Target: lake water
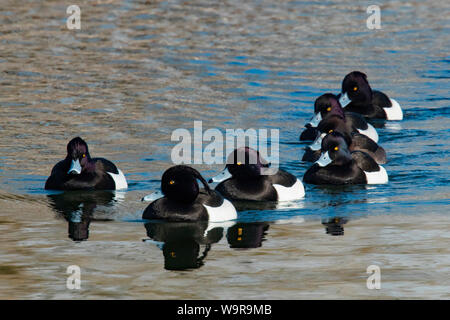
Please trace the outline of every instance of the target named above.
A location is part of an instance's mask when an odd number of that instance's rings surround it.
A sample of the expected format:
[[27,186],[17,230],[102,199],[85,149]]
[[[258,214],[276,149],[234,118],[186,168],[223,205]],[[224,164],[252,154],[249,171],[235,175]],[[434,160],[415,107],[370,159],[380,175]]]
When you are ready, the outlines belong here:
[[[81,7],[81,31],[66,29],[66,1],[31,1],[19,6],[13,0],[3,0],[0,15],[0,134],[0,299],[332,299],[417,299],[450,299],[450,200],[449,150],[450,7],[447,1],[377,1],[381,6],[381,30],[369,30],[366,25],[368,2],[324,1],[190,1],[75,1]],[[300,161],[305,145],[297,140],[305,122],[311,117],[315,98],[326,92],[338,93],[343,76],[353,70],[365,71],[373,88],[381,90],[397,100],[404,109],[404,120],[378,124],[379,143],[387,150],[389,184],[376,186],[322,187],[306,185],[306,198],[288,209],[244,209],[236,222],[216,228],[205,225],[146,225],[140,218],[147,204],[139,199],[159,187],[162,173],[171,166],[172,132],[179,127],[192,130],[195,120],[202,120],[204,128],[280,129],[280,166],[301,178],[310,165]],[[126,175],[130,188],[125,192],[51,194],[42,189],[53,165],[64,157],[68,140],[79,135],[89,143],[91,156],[102,156],[115,162]],[[67,269],[71,264],[81,267],[81,290],[70,290],[66,287]],[[381,273],[381,289],[367,289],[368,266],[379,266]],[[208,179],[224,166],[215,164],[194,166]]]

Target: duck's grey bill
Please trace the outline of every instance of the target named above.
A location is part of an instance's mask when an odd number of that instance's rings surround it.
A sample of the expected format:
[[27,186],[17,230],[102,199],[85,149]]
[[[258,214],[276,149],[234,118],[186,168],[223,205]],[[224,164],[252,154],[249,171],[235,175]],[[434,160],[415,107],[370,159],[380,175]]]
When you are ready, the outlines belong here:
[[69,168],[68,174],[80,174],[82,169],[80,163],[78,159],[75,161],[76,160],[72,160],[70,170]]
[[343,93],[339,99],[339,101],[342,107],[344,107],[348,105],[351,101],[351,99],[349,98],[347,93]]
[[319,112],[315,114],[311,119],[309,123],[312,127],[317,127],[320,122],[322,121],[322,117],[320,112]]
[[160,191],[156,191],[146,196],[141,199],[141,201],[154,201],[158,199],[163,197],[164,196],[162,192]]
[[320,134],[316,139],[309,147],[312,151],[316,151],[321,149],[321,145],[323,138],[324,134]]
[[332,162],[330,157],[327,150],[327,152],[321,154],[320,158],[315,162],[321,167],[325,167],[326,166]]
[[228,168],[225,168],[223,171],[214,177],[210,179],[213,182],[221,182],[232,177],[232,176],[228,170]]

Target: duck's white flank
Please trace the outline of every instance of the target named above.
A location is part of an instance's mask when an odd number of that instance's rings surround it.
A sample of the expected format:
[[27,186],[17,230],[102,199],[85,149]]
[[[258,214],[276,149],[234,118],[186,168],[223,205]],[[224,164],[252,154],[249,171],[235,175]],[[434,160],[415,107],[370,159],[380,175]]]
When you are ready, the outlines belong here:
[[388,108],[383,108],[386,114],[387,120],[402,120],[403,118],[403,113],[401,108],[399,104],[396,100],[392,99],[390,99],[392,106]]
[[388,175],[384,167],[380,166],[379,165],[380,170],[378,171],[372,172],[368,172],[364,171],[367,180],[367,184],[384,184],[388,183]]
[[116,190],[124,189],[128,188],[128,185],[126,179],[124,175],[120,169],[118,169],[118,174],[110,173],[112,172],[107,172],[113,179],[115,183]]
[[358,129],[358,132],[368,137],[374,141],[374,142],[378,142],[379,138],[378,134],[376,130],[372,125],[368,123],[368,127],[366,130]]
[[296,182],[296,183],[290,187],[285,187],[281,185],[277,184],[273,184],[273,186],[277,192],[278,196],[278,201],[288,201],[297,200],[302,198],[305,196],[305,192],[303,184],[298,178]]
[[232,220],[237,218],[237,213],[235,208],[231,202],[226,199],[225,199],[220,207],[213,207],[203,204],[203,205],[206,209],[208,213],[210,223],[211,222],[218,222]]

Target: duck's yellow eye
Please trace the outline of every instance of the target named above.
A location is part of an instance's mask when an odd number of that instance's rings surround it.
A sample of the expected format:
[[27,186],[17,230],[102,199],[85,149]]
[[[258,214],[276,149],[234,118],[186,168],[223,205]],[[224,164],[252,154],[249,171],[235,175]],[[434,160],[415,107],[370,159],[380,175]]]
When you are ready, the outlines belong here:
[[331,112],[331,107],[328,107],[326,110],[329,112],[330,110]]
[[329,134],[333,132],[332,128],[331,130],[329,130],[328,134],[329,132]]
[[84,154],[81,156],[84,158],[87,156]]
[[237,162],[237,164],[239,167],[242,163],[241,162]]
[[168,182],[170,183],[168,184],[172,185],[176,182],[173,180],[172,180]]
[[357,91],[358,89],[358,87],[356,85],[353,89],[353,91]]
[[333,149],[336,151],[340,150],[339,149],[339,147],[337,146]]
[[170,251],[170,254],[172,258],[176,258],[176,253],[172,251],[171,253]]

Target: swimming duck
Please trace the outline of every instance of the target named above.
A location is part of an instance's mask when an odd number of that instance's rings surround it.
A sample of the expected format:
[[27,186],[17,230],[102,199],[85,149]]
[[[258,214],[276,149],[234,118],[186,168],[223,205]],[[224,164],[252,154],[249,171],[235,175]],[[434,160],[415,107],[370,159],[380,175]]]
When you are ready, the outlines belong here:
[[353,112],[361,114],[367,118],[374,118],[390,120],[403,120],[403,113],[401,108],[397,101],[389,97],[381,91],[372,90],[368,82],[366,74],[358,71],[354,71],[346,75],[342,83],[342,89],[338,100],[346,112]]
[[388,182],[388,176],[386,171],[383,167],[378,165],[369,155],[363,152],[359,151],[350,152],[350,151],[343,135],[338,132],[332,132],[324,137],[321,148],[322,153],[319,159],[306,172],[304,176],[303,181],[307,183],[320,185],[325,184],[339,185],[346,184],[384,184]]
[[128,185],[125,177],[121,170],[116,167],[111,161],[103,158],[91,158],[87,144],[81,137],[75,137],[67,144],[67,155],[65,159],[57,163],[53,168],[50,175],[45,184],[45,189],[50,190],[113,190],[126,189]]
[[[196,169],[183,165],[176,165],[166,170],[162,176],[161,185],[161,192],[157,191],[143,198],[142,201],[153,201],[145,210],[142,217],[144,219],[161,219],[169,221],[198,221],[205,220],[213,222],[232,220],[237,218],[237,213],[233,205],[218,192],[210,189],[209,185]],[[203,184],[204,189],[200,189],[197,180]]]
[[223,172],[210,180],[210,182],[220,182],[215,189],[225,197],[231,200],[279,201],[290,201],[300,199],[304,197],[305,193],[302,182],[293,175],[281,169],[276,170],[270,167],[270,163],[261,157],[258,151],[248,147],[243,147],[235,150],[229,155],[226,166]]

